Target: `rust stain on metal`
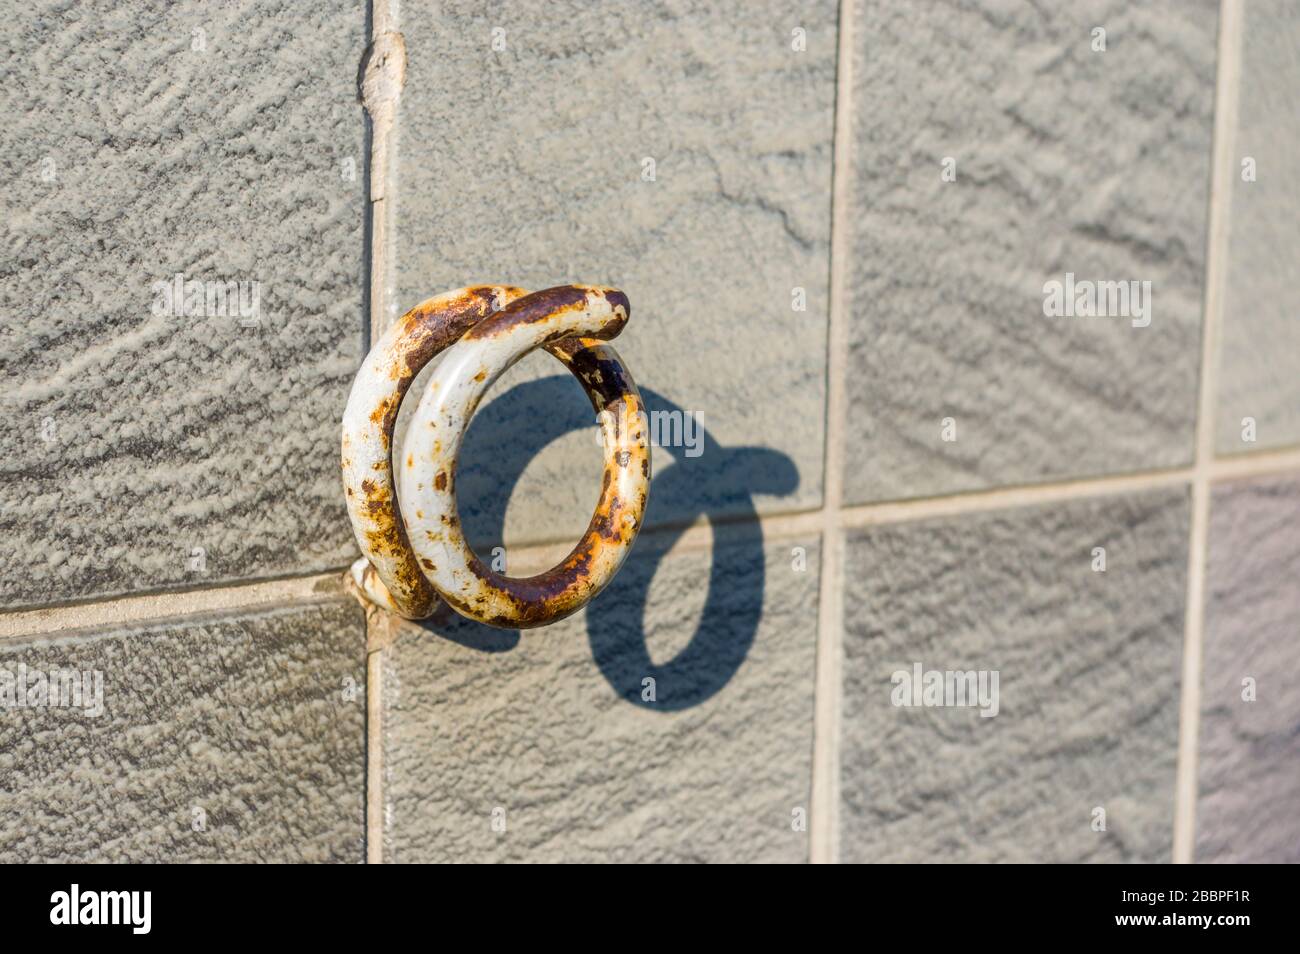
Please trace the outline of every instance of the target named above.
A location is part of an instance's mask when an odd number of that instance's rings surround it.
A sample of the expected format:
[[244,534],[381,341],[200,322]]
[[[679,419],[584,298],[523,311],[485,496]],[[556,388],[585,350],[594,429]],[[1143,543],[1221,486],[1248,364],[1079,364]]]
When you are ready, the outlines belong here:
[[[353,580],[369,600],[409,618],[425,618],[437,610],[440,600],[467,617],[498,627],[525,628],[553,622],[578,610],[607,585],[622,564],[641,526],[648,497],[650,449],[640,424],[646,414],[634,382],[614,350],[602,342],[618,335],[631,314],[627,296],[614,289],[569,284],[529,294],[513,286],[475,286],[432,298],[408,312],[372,350],[357,377],[344,418],[343,467],[349,513],[364,556],[353,568]],[[463,434],[484,393],[504,370],[535,347],[549,351],[571,371],[585,389],[600,422],[605,453],[600,500],[583,537],[559,565],[534,577],[512,578],[496,573],[471,552],[457,520],[454,475]],[[405,438],[406,467],[395,478],[391,467],[393,428],[402,401],[419,371],[443,350],[448,352],[428,385]],[[435,476],[430,483],[416,477],[426,464]]]

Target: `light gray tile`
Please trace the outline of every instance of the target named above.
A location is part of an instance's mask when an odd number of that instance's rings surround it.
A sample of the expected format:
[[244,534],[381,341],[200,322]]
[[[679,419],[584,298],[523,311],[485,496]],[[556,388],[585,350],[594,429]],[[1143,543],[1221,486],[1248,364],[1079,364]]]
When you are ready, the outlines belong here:
[[[212,619],[190,619],[133,628],[0,642],[0,855],[4,862],[361,861],[364,857],[365,619],[354,600],[345,599]],[[102,709],[93,691],[84,694],[82,708],[41,706],[40,674],[69,670],[100,673]],[[20,680],[26,681],[28,705],[18,705]]]
[[[1239,100],[1236,111],[1233,187],[1230,202],[1229,247],[1220,342],[1217,443],[1220,452],[1233,453],[1300,442],[1300,328],[1294,298],[1300,279],[1300,192],[1295,185],[1295,158],[1300,147],[1300,118],[1293,93],[1300,83],[1300,7],[1290,0],[1254,0],[1243,5],[1243,35]],[[1244,418],[1253,418],[1256,441],[1243,440]]]
[[[849,536],[845,572],[845,629],[842,709],[840,851],[843,860],[965,862],[1169,861],[1171,852],[1189,513],[1186,491],[1175,490],[879,527]],[[983,717],[979,707],[905,707],[894,674],[919,664],[924,671],[998,671],[997,715]],[[1105,548],[1106,570],[1094,571],[1094,547]],[[1097,807],[1105,810],[1105,832],[1092,830]]]
[[[855,33],[853,177],[846,494],[853,502],[933,495],[977,488],[1186,464],[1191,459],[1196,402],[1217,17],[1214,0],[1010,5],[986,0],[913,4],[858,0]],[[1045,317],[1045,283],[1065,280],[1069,272],[1077,281],[1151,281],[1150,325],[1134,328],[1135,317]],[[1106,30],[1106,51],[1092,51],[1094,28]],[[944,418],[954,419],[956,440],[944,441]],[[955,181],[943,181],[947,158],[955,160]]]
[[[14,6],[0,21],[4,150],[0,156],[0,210],[7,233],[5,280],[0,285],[0,445],[0,604],[31,604],[142,589],[318,569],[344,564],[353,551],[338,474],[339,421],[363,338],[365,168],[362,113],[356,101],[356,68],[365,45],[365,4],[334,0],[302,7],[283,0],[63,4],[42,0]],[[179,275],[213,285],[212,307],[220,311],[215,284],[257,281],[257,325],[241,324],[253,310],[253,285],[245,284],[244,313],[195,315],[172,317],[155,285]]]
[[1300,863],[1300,686],[1295,677],[1300,664],[1300,477],[1290,476],[1215,487],[1211,507],[1199,746],[1196,860],[1208,862]]
[[[665,551],[666,540],[644,536],[614,583],[580,614],[554,626],[522,634],[496,631],[462,621],[404,628],[384,658],[385,859],[392,861],[804,861],[808,854],[807,830],[795,830],[796,809],[808,810],[811,762],[818,551],[815,540],[763,542],[755,523],[720,531],[713,551]],[[795,570],[797,546],[805,548],[805,569]],[[653,679],[654,702],[645,701],[646,679]],[[494,831],[494,811],[506,830]]]
[[[404,309],[444,289],[490,279],[537,289],[569,282],[614,285],[630,295],[632,321],[616,343],[654,411],[687,411],[703,420],[715,445],[697,457],[664,448],[656,458],[660,470],[672,459],[691,472],[694,511],[740,512],[755,495],[761,511],[814,506],[820,501],[837,4],[823,0],[791,8],[774,0],[668,3],[566,2],[518,4],[414,0],[401,9],[410,66],[400,108],[395,233],[396,305]],[[504,513],[508,544],[579,535],[598,492],[599,458],[589,433],[566,433],[570,419],[590,429],[592,414],[580,389],[550,356],[532,355],[504,377],[480,416],[481,449],[466,447],[465,473],[501,474],[497,455],[526,440],[535,453],[521,481],[484,479],[475,495],[461,483],[467,529],[487,537]],[[651,500],[648,521],[661,524],[679,518]],[[793,311],[793,288],[806,290],[807,311]],[[806,50],[793,50],[796,28],[806,32]],[[655,160],[654,181],[643,180],[644,159]]]

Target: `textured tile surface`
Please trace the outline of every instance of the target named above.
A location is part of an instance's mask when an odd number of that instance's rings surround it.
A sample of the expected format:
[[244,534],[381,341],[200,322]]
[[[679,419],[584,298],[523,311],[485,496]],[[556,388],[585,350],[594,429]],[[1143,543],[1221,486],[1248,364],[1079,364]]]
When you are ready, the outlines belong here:
[[[610,588],[577,617],[521,637],[459,621],[425,630],[406,628],[386,656],[384,706],[386,813],[385,858],[397,861],[804,861],[808,851],[806,830],[795,831],[796,809],[807,809],[810,786],[818,551],[813,541],[761,542],[753,526],[728,530],[714,552],[662,552],[663,541],[645,537]],[[806,570],[795,571],[792,547],[806,547]],[[655,701],[642,699],[652,678]]]
[[[1300,263],[1295,249],[1300,242],[1300,193],[1295,184],[1295,157],[1300,149],[1300,119],[1293,94],[1300,82],[1300,7],[1288,0],[1257,0],[1244,4],[1242,57],[1229,232],[1229,256],[1221,333],[1217,444],[1220,451],[1230,453],[1300,442],[1300,328],[1294,303],[1294,290],[1300,282]],[[1242,441],[1242,420],[1254,418],[1256,442]],[[1253,160],[1253,171],[1242,164]],[[1254,182],[1242,178],[1253,173]]]
[[[921,496],[989,486],[1184,464],[1191,459],[1198,370],[1204,234],[1213,97],[1217,2],[1171,0],[1118,6],[1091,0],[1063,5],[1006,4],[989,0],[912,4],[858,0],[855,40],[850,357],[846,492],[852,502]],[[1080,281],[1151,281],[1150,325],[1134,328],[1132,318],[1044,317],[1044,285],[1070,273]],[[1106,51],[1092,52],[1092,30],[1106,29]],[[956,441],[944,441],[943,419],[954,418]],[[943,181],[947,158],[955,160],[955,181]]]
[[[7,245],[0,292],[0,445],[0,604],[34,603],[154,587],[314,569],[343,564],[352,551],[338,474],[338,423],[361,348],[364,196],[363,120],[354,85],[365,36],[364,4],[332,0],[302,8],[286,2],[70,4],[43,2],[15,5],[0,21],[3,61],[0,205]],[[206,285],[187,315],[173,316],[156,285],[179,275]],[[217,299],[216,284],[258,281],[255,325],[252,284],[244,284],[243,312]]]
[[[691,468],[695,509],[741,510],[752,493],[766,510],[815,505],[820,500],[836,23],[836,3],[820,0],[792,9],[773,0],[669,3],[566,2],[517,4],[412,0],[401,11],[410,64],[400,108],[395,243],[397,304],[406,309],[436,292],[477,281],[508,281],[534,290],[571,281],[619,286],[630,296],[632,321],[617,343],[653,410],[684,410],[701,417],[719,448],[678,462]],[[514,492],[506,526],[508,541],[549,540],[582,532],[598,491],[599,463],[591,434],[570,433],[536,457]],[[498,472],[497,449],[551,427],[550,416],[593,422],[581,390],[551,357],[533,354],[493,389],[503,398],[481,412],[485,450],[467,449],[464,466]],[[461,483],[470,531],[478,512],[506,508],[488,486],[476,498]],[[558,375],[545,389],[513,392],[514,385]],[[806,293],[806,311],[793,311],[795,287]],[[650,523],[672,520],[651,501]],[[797,28],[806,36],[806,50],[795,51]],[[661,468],[678,455],[663,451],[655,463]]]
[[259,612],[220,620],[173,622],[139,629],[69,635],[55,640],[17,640],[0,643],[0,692],[27,678],[29,702],[40,701],[34,671],[71,670],[101,672],[102,711],[96,716],[88,694],[83,708],[16,707],[0,709],[0,862],[361,861],[363,856],[365,636],[363,615],[353,600]]
[[[850,536],[847,548],[842,712],[840,852],[842,860],[975,862],[1168,861],[1171,855],[1188,518],[1187,494],[1180,490],[875,528]],[[978,708],[893,706],[893,674],[917,663],[925,670],[999,671],[998,714],[983,718]],[[1093,571],[1093,547],[1106,548],[1106,571]],[[1092,831],[1094,808],[1106,810],[1106,832]]]
[[[1215,489],[1212,499],[1199,745],[1196,861],[1300,863],[1300,686],[1295,678],[1300,666],[1300,479],[1296,477],[1224,485]],[[1245,700],[1252,687],[1255,701]]]

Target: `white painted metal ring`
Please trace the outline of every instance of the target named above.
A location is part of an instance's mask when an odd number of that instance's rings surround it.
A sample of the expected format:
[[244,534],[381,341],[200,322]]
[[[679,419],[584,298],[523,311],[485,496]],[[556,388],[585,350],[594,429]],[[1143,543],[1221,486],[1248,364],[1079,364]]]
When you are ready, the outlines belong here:
[[[355,381],[343,422],[343,473],[348,510],[363,557],[353,566],[353,580],[370,600],[408,618],[425,618],[436,609],[439,597],[464,616],[503,628],[525,628],[550,623],[580,609],[610,581],[625,559],[642,522],[648,494],[651,451],[640,394],[613,348],[600,341],[619,334],[630,313],[626,296],[616,290],[586,286],[562,286],[531,294],[509,286],[476,286],[432,298],[406,314],[371,351]],[[460,526],[455,489],[456,464],[465,429],[484,394],[506,368],[540,346],[564,362],[583,385],[599,417],[606,460],[601,495],[586,533],[564,561],[545,573],[526,578],[510,578],[494,572],[471,551]],[[445,348],[448,353],[433,374],[408,429],[394,480],[392,442],[398,407],[419,370]]]

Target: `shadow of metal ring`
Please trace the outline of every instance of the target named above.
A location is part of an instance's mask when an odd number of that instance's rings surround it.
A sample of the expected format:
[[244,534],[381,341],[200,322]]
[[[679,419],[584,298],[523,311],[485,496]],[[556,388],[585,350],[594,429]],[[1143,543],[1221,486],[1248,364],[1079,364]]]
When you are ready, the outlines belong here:
[[[705,602],[688,644],[671,658],[659,664],[650,660],[645,619],[650,586],[671,546],[684,530],[660,528],[640,537],[628,561],[602,598],[586,607],[586,626],[594,660],[618,695],[631,704],[662,712],[686,709],[714,696],[734,676],[751,648],[762,614],[765,585],[764,541],[752,494],[789,494],[798,486],[798,471],[787,456],[769,448],[721,446],[702,426],[700,457],[691,457],[682,447],[664,447],[675,459],[675,465],[657,469],[653,481],[656,520],[673,528],[689,526],[700,514],[708,519],[715,535]],[[564,378],[553,376],[514,385],[477,416],[467,434],[465,452],[469,470],[464,482],[481,511],[467,514],[466,523],[479,544],[490,545],[502,540],[506,507],[527,466],[542,449],[567,434],[587,429],[592,422],[569,395],[571,387]],[[435,624],[431,631],[475,651],[496,653],[510,651],[517,642],[504,633]],[[641,389],[650,414],[686,414],[680,407],[652,390]],[[519,433],[506,454],[497,454],[501,433]],[[656,700],[643,699],[645,678],[656,680]],[[538,421],[530,412],[536,406],[549,406],[553,413]]]

